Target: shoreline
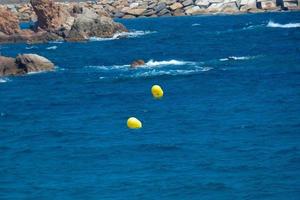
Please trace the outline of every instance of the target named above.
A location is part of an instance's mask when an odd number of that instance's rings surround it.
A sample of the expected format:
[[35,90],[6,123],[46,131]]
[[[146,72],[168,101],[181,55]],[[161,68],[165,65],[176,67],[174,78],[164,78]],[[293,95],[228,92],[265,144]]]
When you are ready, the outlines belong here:
[[[111,0],[103,0],[101,1],[61,1],[56,3],[70,9],[72,9],[74,5],[79,4],[79,5],[93,10],[99,14],[109,16],[113,18],[121,18],[128,19],[146,17],[160,17],[183,16],[206,15],[226,14],[224,15],[251,13],[280,12],[285,11],[300,11],[300,0],[284,0],[280,1],[272,0],[148,0],[144,1],[140,0],[132,0],[130,4],[127,0],[119,0],[115,1]],[[11,11],[17,15],[20,21],[35,21],[36,17],[30,4],[28,3],[9,3],[12,2],[21,2],[19,1],[4,1],[0,6],[5,8]]]

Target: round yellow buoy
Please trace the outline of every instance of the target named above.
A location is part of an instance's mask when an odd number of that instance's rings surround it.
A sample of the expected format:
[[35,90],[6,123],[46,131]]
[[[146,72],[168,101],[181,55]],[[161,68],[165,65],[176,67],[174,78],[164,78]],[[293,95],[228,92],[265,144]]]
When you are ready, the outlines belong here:
[[162,98],[164,93],[162,89],[159,85],[153,85],[151,89],[152,94],[154,98],[158,99]]
[[130,117],[127,121],[127,124],[128,128],[133,129],[137,129],[142,128],[142,124],[141,121],[138,120],[138,119],[134,117]]

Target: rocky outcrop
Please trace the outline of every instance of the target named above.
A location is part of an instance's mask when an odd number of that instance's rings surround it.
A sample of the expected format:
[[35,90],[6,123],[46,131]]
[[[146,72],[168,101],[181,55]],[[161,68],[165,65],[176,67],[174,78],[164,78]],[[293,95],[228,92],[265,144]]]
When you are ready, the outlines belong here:
[[10,18],[1,17],[0,13],[0,42],[42,42],[56,40],[80,41],[89,39],[91,37],[102,37],[106,38],[113,37],[115,33],[126,32],[127,30],[122,24],[114,22],[110,17],[107,17],[107,13],[99,8],[97,12],[89,8],[83,7],[78,4],[70,8],[67,7],[61,4],[55,4],[53,0],[30,0],[33,9],[36,14],[38,20],[35,26],[30,30],[20,30],[19,26],[19,22],[15,14],[9,11],[5,11],[4,15]]
[[19,21],[16,15],[15,15],[11,12],[5,9],[0,7],[0,32],[2,32],[4,34],[14,34],[20,32]]
[[[63,7],[67,7],[71,11],[76,4],[81,8],[85,8],[90,9],[102,16],[110,16],[116,18],[127,18],[146,17],[169,16],[197,15],[204,13],[233,13],[256,12],[261,12],[279,10],[300,10],[300,0],[113,0],[83,1],[78,4],[73,2],[63,3],[58,4]],[[26,5],[9,5],[10,9],[17,12],[19,17],[23,20],[27,17],[29,19],[34,18],[34,14],[30,14],[30,6]],[[59,13],[58,9],[53,9],[57,11],[53,13],[55,19],[59,19],[55,13]],[[46,1],[44,0],[34,0],[37,1]],[[58,7],[56,3],[54,7]]]
[[71,29],[66,37],[67,40],[71,40],[75,41],[89,39],[87,38],[94,37],[102,37],[104,38],[113,37],[115,33],[120,32],[126,32],[127,30],[122,24],[114,22],[110,17],[102,16],[100,16],[95,12],[91,10],[86,8],[83,8],[79,10],[79,12],[74,13],[75,18],[72,26]]
[[21,54],[23,55],[19,55],[15,58],[6,57],[0,56],[0,76],[1,76],[22,75],[31,72],[50,71],[54,69],[54,65],[52,62],[45,58],[41,56],[34,54]]
[[51,30],[49,31],[55,30],[63,26],[66,22],[70,16],[69,12],[60,5],[55,4],[52,0],[30,0],[31,6],[32,4],[33,9],[37,16],[37,26],[45,30]]

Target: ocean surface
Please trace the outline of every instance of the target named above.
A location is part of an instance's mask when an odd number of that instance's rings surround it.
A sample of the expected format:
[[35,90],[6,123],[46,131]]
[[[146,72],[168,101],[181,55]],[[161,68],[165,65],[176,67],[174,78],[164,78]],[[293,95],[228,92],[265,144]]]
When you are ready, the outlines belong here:
[[[141,200],[176,200],[247,199],[296,200],[300,198],[300,12],[220,16],[183,17],[121,20],[130,30],[127,38],[118,39],[117,35],[113,39],[93,38],[88,42],[71,43],[55,42],[44,44],[17,44],[1,45],[0,54],[7,56],[15,56],[19,53],[37,53],[55,62],[56,71],[31,74],[25,76],[0,78],[0,199],[46,199]],[[150,91],[152,84],[162,85],[165,95],[161,100],[153,100]],[[127,129],[126,122],[131,115],[143,121],[143,128],[138,130]],[[139,69],[129,69],[130,62],[137,59],[144,59],[147,63]]]

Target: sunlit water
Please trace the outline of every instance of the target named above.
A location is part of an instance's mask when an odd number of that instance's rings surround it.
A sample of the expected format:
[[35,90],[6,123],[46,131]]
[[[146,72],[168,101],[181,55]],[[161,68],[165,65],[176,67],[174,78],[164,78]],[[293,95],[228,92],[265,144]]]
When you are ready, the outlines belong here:
[[[227,16],[212,16],[121,20],[131,31],[127,39],[118,39],[117,35],[112,40],[93,38],[88,42],[70,43],[54,42],[46,44],[27,44],[1,45],[0,54],[13,57],[20,53],[37,53],[52,60],[56,66],[56,71],[0,79],[0,199],[168,199],[172,200],[227,199],[299,199],[300,193],[300,61],[300,13],[273,13],[269,14]],[[132,115],[144,122],[141,130],[128,130],[125,121]],[[160,100],[154,100],[149,91],[153,84],[161,84],[166,95]],[[130,62],[137,59],[144,59],[147,63],[139,69],[129,69]]]

